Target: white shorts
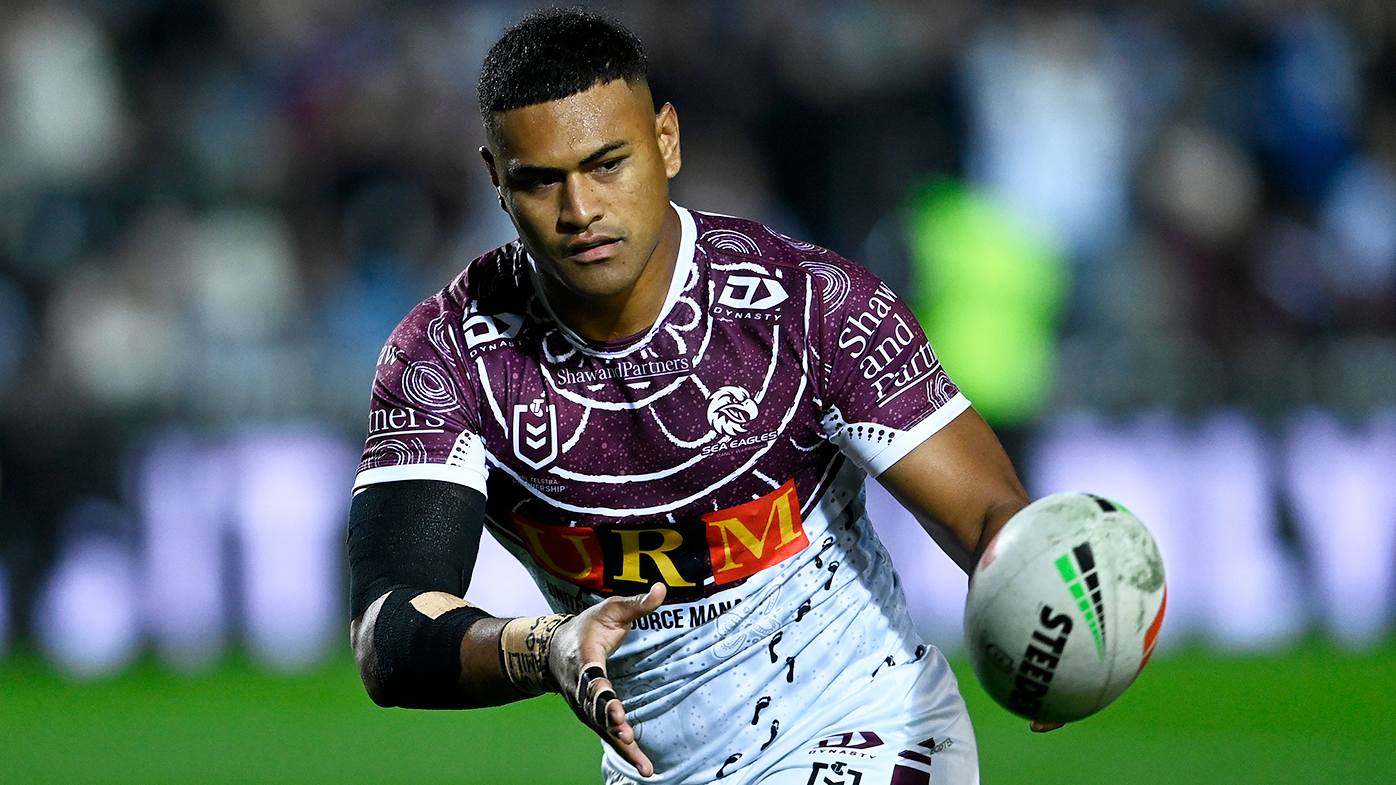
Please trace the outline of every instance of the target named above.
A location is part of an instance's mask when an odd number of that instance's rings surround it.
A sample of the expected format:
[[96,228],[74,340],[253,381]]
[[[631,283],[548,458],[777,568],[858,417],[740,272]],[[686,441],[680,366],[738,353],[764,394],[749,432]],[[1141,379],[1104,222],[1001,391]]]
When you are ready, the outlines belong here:
[[[710,762],[711,782],[723,785],[979,785],[977,748],[972,725],[952,670],[937,648],[928,647],[926,656],[921,662],[894,667],[856,694],[846,695],[828,705],[823,715],[828,720],[803,723],[799,732],[783,736],[766,754],[744,766],[732,766],[736,760]],[[608,785],[643,783],[614,775],[607,779]]]
[[841,719],[828,725],[818,736],[746,781],[755,785],[979,785],[977,748],[972,725],[952,671],[938,649],[931,648],[920,672],[904,693],[897,689],[898,681],[878,682],[859,699],[860,706]]

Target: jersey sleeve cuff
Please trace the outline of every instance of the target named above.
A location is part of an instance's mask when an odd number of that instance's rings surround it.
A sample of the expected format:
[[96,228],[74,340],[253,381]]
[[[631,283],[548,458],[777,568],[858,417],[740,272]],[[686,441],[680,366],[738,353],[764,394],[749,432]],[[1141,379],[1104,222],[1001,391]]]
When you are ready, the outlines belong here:
[[354,493],[370,485],[379,483],[409,480],[432,480],[450,482],[468,487],[487,497],[486,476],[477,470],[467,467],[433,463],[417,463],[368,469],[358,473],[354,483]]
[[866,469],[874,479],[932,436],[971,406],[970,401],[961,393],[957,393],[954,397],[910,429],[901,433],[883,450],[868,459]]

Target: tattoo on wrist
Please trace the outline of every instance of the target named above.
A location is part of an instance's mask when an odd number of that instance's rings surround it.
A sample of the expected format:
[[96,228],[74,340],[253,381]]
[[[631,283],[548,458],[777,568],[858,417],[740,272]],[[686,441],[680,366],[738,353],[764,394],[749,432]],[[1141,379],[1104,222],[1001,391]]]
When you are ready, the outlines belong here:
[[549,667],[549,653],[553,636],[561,625],[573,617],[569,615],[552,615],[511,619],[504,627],[500,638],[501,656],[506,674],[516,689],[525,694],[538,695],[547,692],[559,692],[560,688]]

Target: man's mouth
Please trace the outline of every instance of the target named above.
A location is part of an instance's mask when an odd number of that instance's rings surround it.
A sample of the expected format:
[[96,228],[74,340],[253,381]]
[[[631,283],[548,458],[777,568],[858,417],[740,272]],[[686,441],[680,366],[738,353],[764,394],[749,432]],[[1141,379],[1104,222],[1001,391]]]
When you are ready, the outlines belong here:
[[607,236],[594,236],[596,237],[580,238],[569,243],[566,248],[567,257],[575,262],[586,263],[596,262],[609,258],[619,246],[620,239]]

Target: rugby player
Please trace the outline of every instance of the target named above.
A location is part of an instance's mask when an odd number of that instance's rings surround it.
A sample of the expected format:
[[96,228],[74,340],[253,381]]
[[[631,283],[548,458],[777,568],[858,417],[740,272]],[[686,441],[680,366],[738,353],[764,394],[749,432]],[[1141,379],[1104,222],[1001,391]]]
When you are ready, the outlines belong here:
[[[470,709],[556,691],[606,743],[602,764],[607,782],[878,783],[978,782],[977,752],[971,724],[948,663],[912,628],[899,582],[866,514],[862,489],[868,475],[883,483],[966,570],[996,532],[1028,500],[994,435],[947,376],[910,311],[888,287],[853,262],[750,221],[687,210],[668,201],[668,182],[681,168],[679,125],[674,106],[653,107],[641,43],[618,23],[577,9],[536,12],[503,34],[484,61],[479,97],[488,143],[480,154],[520,239],[473,260],[453,282],[405,316],[379,356],[363,461],[355,484],[348,539],[354,652],[368,694],[381,706]],[[497,618],[464,600],[484,527],[525,565],[557,614],[533,618]]]

